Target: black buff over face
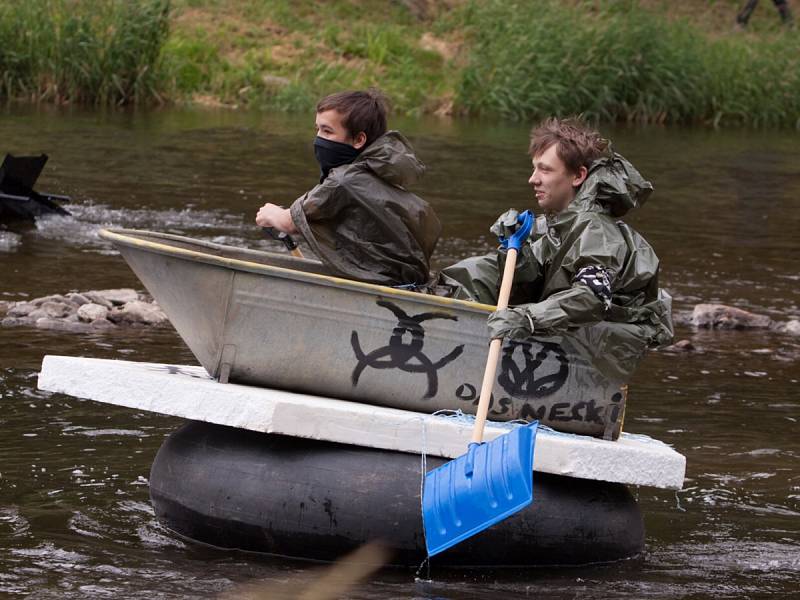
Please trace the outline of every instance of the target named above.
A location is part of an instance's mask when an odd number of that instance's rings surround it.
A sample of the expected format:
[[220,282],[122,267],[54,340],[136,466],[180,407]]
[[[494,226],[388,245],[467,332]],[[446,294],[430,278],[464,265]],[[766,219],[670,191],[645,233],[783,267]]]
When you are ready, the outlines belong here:
[[352,163],[359,154],[359,150],[348,144],[329,140],[317,136],[314,141],[314,148],[315,156],[320,166],[321,171],[320,184],[328,175],[330,170],[336,167]]

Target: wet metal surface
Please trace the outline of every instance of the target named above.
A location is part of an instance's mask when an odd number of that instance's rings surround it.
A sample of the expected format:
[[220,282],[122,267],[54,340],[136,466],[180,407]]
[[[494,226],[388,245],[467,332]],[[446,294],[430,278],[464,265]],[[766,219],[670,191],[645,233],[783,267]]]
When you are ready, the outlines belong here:
[[[643,488],[638,492],[647,530],[645,555],[620,564],[574,569],[483,573],[434,570],[423,580],[406,571],[381,572],[351,594],[351,598],[525,598],[545,594],[553,598],[789,597],[800,581],[800,447],[797,431],[800,414],[800,338],[776,332],[697,332],[680,325],[677,338],[690,338],[699,351],[685,354],[651,353],[631,383],[624,429],[663,439],[688,457],[686,486],[678,494]],[[192,355],[172,330],[137,330],[90,335],[38,331],[30,328],[0,328],[0,594],[38,597],[213,597],[243,583],[260,581],[278,597],[290,597],[316,573],[308,564],[215,551],[178,538],[157,524],[148,500],[147,481],[152,460],[164,437],[179,425],[178,420],[36,391],[36,373],[44,353],[192,364]],[[0,151],[26,155],[45,151],[52,157],[39,182],[43,189],[72,196],[75,219],[51,218],[30,229],[0,232],[0,300],[19,300],[53,293],[141,285],[97,231],[104,226],[152,229],[235,245],[281,249],[263,239],[251,220],[265,200],[288,203],[316,181],[311,118],[236,112],[182,111],[112,115],[27,109],[0,112]],[[700,302],[721,302],[765,314],[778,321],[800,317],[800,273],[796,260],[800,222],[800,153],[794,133],[724,132],[649,129],[604,131],[656,186],[650,203],[626,220],[648,238],[662,258],[662,282],[674,295],[679,313]],[[446,228],[435,257],[439,266],[492,247],[487,228],[507,206],[527,207],[527,126],[431,121],[399,122],[430,171],[416,191],[434,205]]]
[[[207,372],[220,381],[256,385],[428,413],[449,410],[476,414],[478,376],[486,365],[486,319],[490,308],[480,304],[318,275],[319,262],[249,249],[247,257],[239,247],[220,245],[185,237],[138,230],[102,230],[101,238],[109,239],[170,319],[173,326]],[[591,356],[604,355],[610,345],[607,324],[598,324],[562,335],[504,342],[488,415],[493,420],[535,419],[558,430],[614,439],[620,434],[625,388],[599,371]],[[632,349],[641,356],[643,346]]]

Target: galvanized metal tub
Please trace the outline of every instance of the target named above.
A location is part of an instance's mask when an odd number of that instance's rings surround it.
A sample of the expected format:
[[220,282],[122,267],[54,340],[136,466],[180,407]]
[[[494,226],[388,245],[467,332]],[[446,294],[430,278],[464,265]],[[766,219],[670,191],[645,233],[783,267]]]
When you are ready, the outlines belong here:
[[[474,414],[488,348],[486,317],[495,307],[331,277],[320,262],[281,254],[232,247],[169,234],[129,230],[103,230],[100,236],[111,241],[162,308],[202,366],[218,380],[289,390],[429,413],[448,408]],[[559,336],[533,337],[523,342],[505,341],[489,416],[491,420],[535,419],[558,430],[616,439],[620,433],[626,398],[625,375],[606,365],[604,357],[621,352],[629,356],[645,350],[635,345],[612,344],[604,323]],[[353,432],[353,443],[358,443],[358,431]]]

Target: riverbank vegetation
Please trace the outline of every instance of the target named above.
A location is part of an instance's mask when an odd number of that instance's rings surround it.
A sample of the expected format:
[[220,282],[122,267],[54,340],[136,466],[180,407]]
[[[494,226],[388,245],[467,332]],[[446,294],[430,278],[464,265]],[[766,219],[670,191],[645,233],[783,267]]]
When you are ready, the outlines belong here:
[[[471,6],[467,19],[473,46],[458,87],[459,106],[471,113],[499,114],[516,118],[538,118],[552,113],[569,114],[582,113],[597,120],[649,122],[771,125],[800,126],[800,37],[793,31],[759,34],[734,32],[730,22],[724,23],[723,30],[710,33],[688,19],[671,19],[633,2],[579,3],[566,7],[561,2],[541,0],[535,3],[515,3],[493,0]],[[761,18],[771,17],[777,26],[778,17],[763,10],[772,6],[762,6]]]
[[170,0],[76,2],[72,0],[0,0],[0,98],[103,105],[148,103],[160,99],[169,90],[161,68],[162,51],[170,33]]
[[693,124],[800,127],[800,33],[782,26],[770,2],[762,2],[747,32],[733,31],[738,0],[590,0],[519,2],[504,0],[347,0],[319,3],[308,0],[138,0],[30,0],[23,2],[0,1],[0,98],[109,105],[173,102],[309,111],[319,97],[334,90],[375,85],[387,92],[396,112],[480,115],[529,120],[546,115],[582,113],[596,120]]

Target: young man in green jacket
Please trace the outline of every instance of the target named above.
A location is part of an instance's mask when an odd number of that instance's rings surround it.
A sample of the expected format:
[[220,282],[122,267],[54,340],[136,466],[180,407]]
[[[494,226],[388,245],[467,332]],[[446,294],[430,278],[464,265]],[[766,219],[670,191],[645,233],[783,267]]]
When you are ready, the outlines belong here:
[[[612,350],[603,353],[615,375],[628,376],[641,356],[644,347],[668,344],[672,340],[671,297],[658,287],[659,259],[646,240],[618,218],[643,204],[654,189],[625,158],[611,151],[606,140],[578,120],[548,119],[532,131],[530,150],[534,170],[528,182],[534,190],[540,213],[528,242],[523,244],[517,263],[510,307],[490,315],[488,323],[491,336],[522,340],[532,335],[549,336],[597,325],[585,339],[587,346],[598,352],[599,344]],[[444,282],[459,286],[459,295],[481,302],[495,304],[506,253],[501,249],[489,255],[467,259],[443,270]],[[512,210],[501,216],[490,230],[498,236],[509,236],[516,228],[517,212]]]
[[323,99],[317,104],[314,149],[321,171],[320,183],[295,201],[288,210],[270,202],[261,207],[256,217],[256,224],[291,234],[301,234],[316,255],[334,275],[371,283],[415,289],[428,283],[431,257],[441,231],[441,224],[429,204],[405,188],[423,176],[426,167],[416,157],[407,139],[397,131],[387,131],[386,104],[379,92],[372,90],[336,93]]

